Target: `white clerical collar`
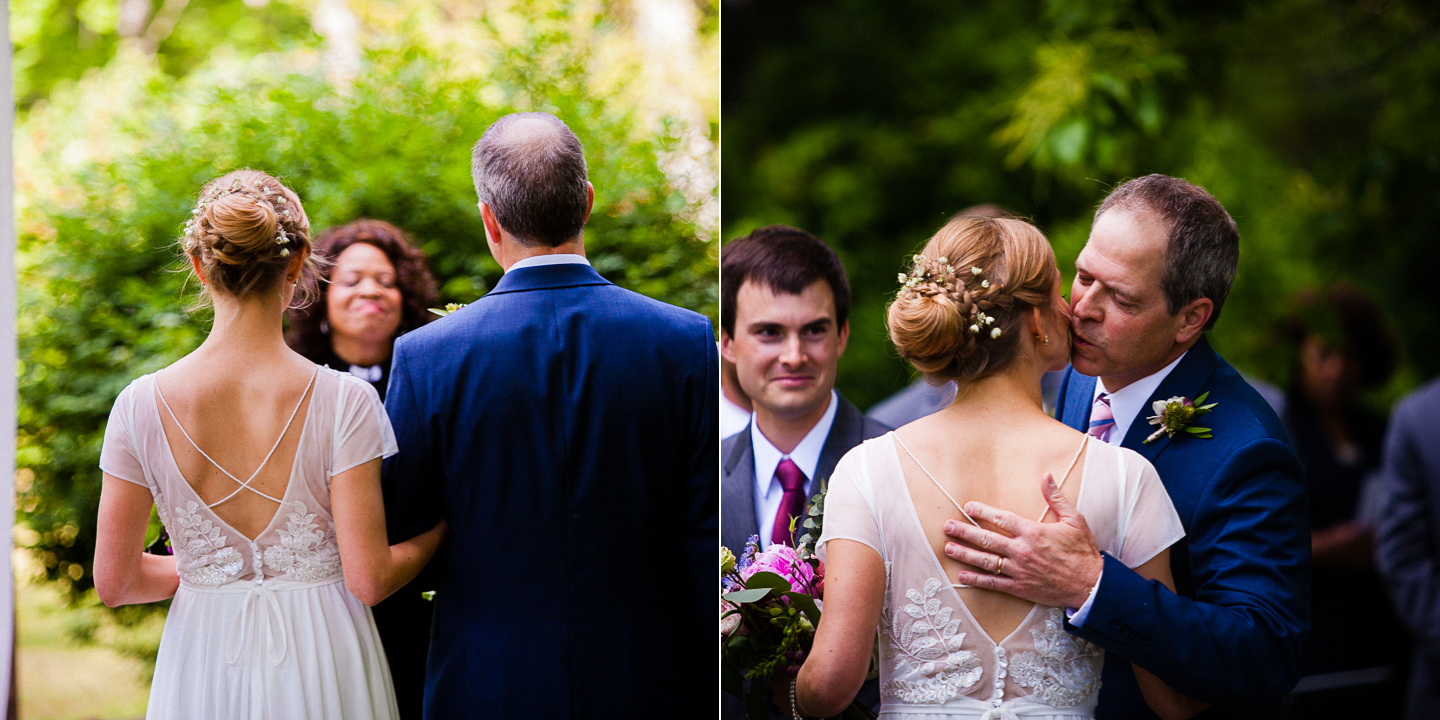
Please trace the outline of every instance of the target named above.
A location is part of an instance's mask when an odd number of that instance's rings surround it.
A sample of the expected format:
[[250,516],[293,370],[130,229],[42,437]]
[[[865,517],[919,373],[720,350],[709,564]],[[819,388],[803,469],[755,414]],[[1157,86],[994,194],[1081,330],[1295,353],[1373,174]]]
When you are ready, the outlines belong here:
[[[1120,447],[1133,423],[1146,407],[1147,402],[1159,386],[1188,353],[1188,350],[1158,372],[1134,382],[1109,395],[1111,408],[1115,423],[1106,440],[1107,444]],[[1105,391],[1103,379],[1097,378],[1092,401]]]
[[590,264],[584,256],[576,254],[559,253],[557,254],[545,254],[528,257],[518,261],[505,270],[506,273],[521,268],[565,264]]
[[814,481],[823,447],[833,425],[838,407],[838,394],[833,388],[827,409],[820,419],[788,456],[780,452],[759,429],[752,413],[750,425],[751,438],[756,467],[756,487],[757,497],[764,497],[772,492],[783,493],[783,489],[774,477],[776,468],[783,459],[790,458],[804,474],[807,479],[807,490]]

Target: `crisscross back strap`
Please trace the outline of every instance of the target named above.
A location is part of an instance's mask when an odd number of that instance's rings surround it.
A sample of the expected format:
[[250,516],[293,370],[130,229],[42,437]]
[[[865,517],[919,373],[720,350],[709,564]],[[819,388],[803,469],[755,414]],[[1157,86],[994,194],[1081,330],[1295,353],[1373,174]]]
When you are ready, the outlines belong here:
[[[965,519],[978,528],[980,524],[965,511],[963,507],[937,480],[909,449],[896,433],[890,433],[895,441],[911,458],[920,469],[960,512]],[[1058,482],[1057,489],[1062,486],[1074,469],[1082,452],[1091,436],[1083,435],[1081,443],[1064,474]],[[1043,521],[1045,515],[1049,513],[1049,504],[1037,522]],[[953,587],[965,588],[970,586],[952,582]]]
[[227,496],[213,503],[209,503],[206,507],[213,508],[229,500],[243,490],[248,490],[277,503],[284,503],[281,499],[275,498],[250,485],[269,461],[287,433],[310,391],[318,372],[319,367],[317,364],[305,389],[275,443],[257,468],[247,480],[242,481],[223,467],[200,448],[176,417],[161,391],[157,376],[155,385],[156,393],[175,424],[185,438],[197,452],[225,475],[240,485]]

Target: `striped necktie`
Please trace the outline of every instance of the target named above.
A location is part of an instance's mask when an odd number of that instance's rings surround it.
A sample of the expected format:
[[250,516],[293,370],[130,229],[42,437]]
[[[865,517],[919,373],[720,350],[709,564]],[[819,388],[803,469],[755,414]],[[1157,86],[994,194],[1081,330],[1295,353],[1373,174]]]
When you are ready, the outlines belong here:
[[1110,404],[1110,397],[1108,393],[1103,392],[1094,400],[1087,434],[1104,442],[1110,430],[1114,427],[1115,423]]

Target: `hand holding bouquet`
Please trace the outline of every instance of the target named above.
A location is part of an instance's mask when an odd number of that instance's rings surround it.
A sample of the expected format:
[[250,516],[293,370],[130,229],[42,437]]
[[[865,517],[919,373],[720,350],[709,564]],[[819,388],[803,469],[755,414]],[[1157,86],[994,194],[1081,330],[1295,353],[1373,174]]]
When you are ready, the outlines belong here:
[[[738,558],[726,547],[721,548],[721,626],[722,688],[742,701],[749,720],[764,720],[768,717],[764,688],[771,677],[794,677],[814,641],[815,628],[821,619],[824,564],[812,552],[823,520],[824,485],[813,499],[804,524],[806,531],[795,548],[777,543],[761,551],[758,536],[751,535]],[[850,719],[875,718],[868,708],[854,702],[839,717]],[[792,533],[797,518],[791,518]]]

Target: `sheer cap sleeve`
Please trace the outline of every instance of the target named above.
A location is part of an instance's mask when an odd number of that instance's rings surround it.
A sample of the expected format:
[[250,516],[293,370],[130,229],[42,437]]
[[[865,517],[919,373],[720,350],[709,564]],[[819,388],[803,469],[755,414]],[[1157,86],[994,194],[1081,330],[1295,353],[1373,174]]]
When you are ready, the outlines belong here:
[[346,373],[337,373],[339,380],[338,399],[332,443],[333,461],[330,475],[336,475],[376,458],[389,457],[398,451],[396,438],[388,416],[375,389],[369,383]]
[[120,479],[145,487],[149,486],[140,456],[140,444],[136,438],[135,408],[137,400],[136,383],[131,383],[117,397],[106,425],[99,463],[103,472]]
[[880,554],[884,555],[873,487],[865,457],[873,440],[851,449],[838,463],[828,485],[824,506],[822,534],[817,547],[817,554],[823,562],[827,556],[827,542],[836,539],[852,540],[870,547]]
[[1153,465],[1141,455],[1127,448],[1122,448],[1120,460],[1124,469],[1127,503],[1120,510],[1122,531],[1117,539],[1116,558],[1128,567],[1138,567],[1183,538],[1185,533],[1182,523],[1166,489]]

